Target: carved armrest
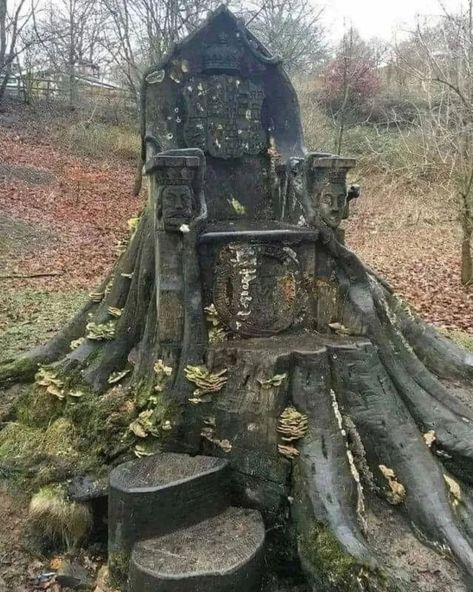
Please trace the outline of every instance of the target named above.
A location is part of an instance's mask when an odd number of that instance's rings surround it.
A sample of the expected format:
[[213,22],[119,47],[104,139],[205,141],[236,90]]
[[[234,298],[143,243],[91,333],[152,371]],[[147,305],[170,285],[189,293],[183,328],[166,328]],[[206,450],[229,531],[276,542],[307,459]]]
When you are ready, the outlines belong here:
[[155,204],[157,227],[172,232],[180,231],[185,232],[197,226],[207,218],[207,212],[203,188],[203,183],[205,172],[205,157],[202,151],[198,149],[189,149],[179,150],[175,149],[159,153],[149,158],[145,164],[145,173],[151,177],[151,198]]

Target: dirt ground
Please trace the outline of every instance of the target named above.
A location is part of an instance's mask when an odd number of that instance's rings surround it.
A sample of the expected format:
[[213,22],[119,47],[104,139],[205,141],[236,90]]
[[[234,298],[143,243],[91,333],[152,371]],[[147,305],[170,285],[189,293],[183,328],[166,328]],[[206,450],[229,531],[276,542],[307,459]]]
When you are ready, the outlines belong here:
[[35,572],[41,571],[43,567],[43,562],[33,556],[25,547],[24,527],[28,504],[28,500],[17,493],[13,494],[6,486],[0,484],[0,515],[2,519],[2,534],[0,538],[0,592],[25,592],[29,578],[34,576]]
[[378,174],[360,180],[363,190],[361,198],[351,207],[351,215],[347,225],[347,244],[370,266],[387,279],[402,297],[406,299],[423,318],[441,328],[453,330],[460,330],[473,334],[473,287],[465,288],[460,283],[460,256],[461,232],[456,216],[457,207],[441,192],[432,191],[432,186],[421,180],[415,185],[401,179],[393,180]]
[[386,502],[373,495],[369,494],[366,501],[367,509],[368,538],[385,566],[389,566],[391,572],[403,581],[403,588],[408,592],[472,592],[470,588],[463,579],[459,569],[452,559],[433,550],[420,543],[413,533],[406,518],[402,513],[401,509],[391,506]]
[[[53,143],[47,134],[32,134],[16,119],[0,114],[0,344],[0,359],[8,358],[45,339],[56,331],[109,269],[116,255],[116,244],[128,233],[126,221],[140,211],[145,196],[131,197],[135,169],[130,162],[99,162],[76,156]],[[450,204],[444,203],[442,195],[432,195],[429,188],[390,182],[379,175],[362,181],[364,194],[352,208],[352,216],[347,225],[347,243],[371,266],[384,275],[424,318],[442,328],[461,331],[465,344],[469,341],[467,333],[473,334],[473,292],[462,287],[459,281],[459,231]],[[423,546],[413,536],[406,522],[378,500],[370,500],[369,531],[380,553],[394,569],[411,574],[406,592],[467,592],[454,563]],[[51,569],[51,557],[39,557],[28,545],[24,530],[28,499],[2,485],[0,468],[0,592],[19,592],[46,589],[36,578]]]

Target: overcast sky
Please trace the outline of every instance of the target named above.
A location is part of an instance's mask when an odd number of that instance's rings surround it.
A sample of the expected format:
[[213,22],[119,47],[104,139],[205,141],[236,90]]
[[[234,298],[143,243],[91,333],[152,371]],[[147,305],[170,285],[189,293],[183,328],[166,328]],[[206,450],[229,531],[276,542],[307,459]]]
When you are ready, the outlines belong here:
[[[326,0],[325,19],[331,37],[335,39],[339,38],[345,28],[351,25],[358,29],[364,38],[379,37],[390,40],[393,30],[406,30],[415,23],[417,15],[433,15],[442,13],[438,0]],[[462,5],[461,0],[443,0],[449,10]]]

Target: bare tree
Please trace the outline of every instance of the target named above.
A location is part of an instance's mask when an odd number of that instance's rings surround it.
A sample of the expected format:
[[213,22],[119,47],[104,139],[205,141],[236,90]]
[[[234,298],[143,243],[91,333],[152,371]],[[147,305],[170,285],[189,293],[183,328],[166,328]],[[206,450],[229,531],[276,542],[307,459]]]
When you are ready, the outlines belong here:
[[361,119],[366,120],[366,107],[370,100],[380,90],[380,82],[377,70],[379,65],[381,50],[376,46],[371,46],[363,41],[356,30],[350,28],[343,37],[334,59],[328,63],[325,73],[323,85],[323,102],[330,113],[337,128],[334,151],[338,154],[342,153],[346,125],[351,122],[359,123]]
[[[208,11],[215,9],[219,5],[219,0],[118,0],[101,0],[110,18],[106,38],[106,47],[112,57],[118,72],[135,95],[139,95],[139,80],[145,68],[149,65],[159,62],[171,46],[193,30],[207,15]],[[235,0],[229,4],[239,12],[243,19],[263,42],[276,54],[281,55],[287,69],[293,73],[311,71],[326,56],[326,47],[324,33],[321,23],[321,10],[313,7],[309,0],[256,0],[250,3]]]
[[248,4],[244,3],[242,7],[243,12],[247,17],[249,27],[274,53],[281,56],[286,70],[291,74],[306,74],[314,70],[327,55],[327,46],[324,29],[321,20],[323,10],[307,0],[260,0],[248,8]]
[[93,67],[99,62],[106,62],[103,50],[103,40],[106,17],[100,4],[93,0],[60,0],[51,3],[43,10],[41,19],[35,21],[35,28],[38,42],[42,50],[42,61],[52,69],[65,76],[69,104],[72,108],[77,105],[78,68],[87,64]]
[[140,81],[143,72],[149,65],[159,62],[168,49],[177,41],[194,29],[207,15],[208,11],[218,6],[218,0],[133,0],[100,0],[109,18],[105,46],[115,66],[116,70],[133,94],[138,98]]
[[0,102],[3,98],[10,78],[13,65],[18,57],[32,41],[23,42],[22,35],[31,19],[35,9],[35,4],[30,5],[24,0],[11,1],[5,0],[0,0]]
[[440,162],[444,165],[454,186],[459,207],[459,215],[463,234],[461,252],[461,280],[463,284],[471,284],[473,280],[472,240],[473,234],[473,0],[467,0],[461,11],[456,13],[450,13],[442,4],[442,16],[433,24],[427,19],[420,23],[412,36],[410,57],[403,56],[403,66],[408,73],[422,82],[423,92],[428,96],[429,110],[428,123],[430,131],[430,141],[441,158]]

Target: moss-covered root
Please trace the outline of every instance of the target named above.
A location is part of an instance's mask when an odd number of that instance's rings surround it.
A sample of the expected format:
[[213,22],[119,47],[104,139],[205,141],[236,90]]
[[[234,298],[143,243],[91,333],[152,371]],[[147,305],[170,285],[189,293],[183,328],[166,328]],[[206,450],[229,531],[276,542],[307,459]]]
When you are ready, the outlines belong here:
[[299,473],[295,471],[295,478],[303,482],[296,482],[296,488],[303,497],[307,495],[309,507],[304,510],[314,515],[330,527],[347,552],[365,562],[374,564],[372,552],[367,548],[363,534],[364,518],[363,494],[355,467],[348,457],[346,440],[339,425],[340,417],[334,410],[334,401],[332,396],[329,359],[326,348],[322,348],[318,353],[294,353],[295,364],[291,382],[291,395],[296,407],[309,418],[309,428],[301,446],[301,455],[299,463]]
[[[70,351],[71,342],[76,339],[84,335],[86,326],[90,316],[96,309],[98,305],[92,297],[86,303],[68,323],[47,343],[33,349],[29,352],[13,360],[7,360],[0,364],[0,387],[17,382],[31,382],[33,379],[40,365],[50,364],[60,359]],[[103,290],[109,278],[98,289]]]
[[[459,502],[452,491],[457,485],[446,479],[439,462],[432,453],[384,366],[377,348],[366,339],[353,344],[333,343],[317,352],[294,353],[294,369],[291,382],[291,394],[295,404],[309,418],[309,430],[301,445],[301,455],[293,472],[294,492],[294,513],[302,547],[310,547],[313,552],[302,551],[302,560],[311,578],[322,583],[331,591],[345,591],[345,585],[332,583],[340,576],[331,572],[343,572],[351,583],[367,580],[362,590],[396,590],[396,584],[380,568],[375,555],[364,536],[364,500],[360,474],[347,440],[345,416],[349,417],[363,448],[364,477],[392,503],[401,504],[424,542],[455,557],[471,579],[473,575],[473,550],[465,532],[465,523],[456,510]],[[327,548],[339,552],[340,558],[327,566]],[[307,524],[312,515],[312,529],[308,533]],[[322,562],[329,576],[321,575]]]
[[[154,274],[153,242],[149,240],[150,216],[143,216],[143,223],[139,224],[130,241],[129,247],[121,254],[112,271],[95,290],[85,304],[69,322],[47,343],[37,347],[15,360],[8,360],[0,364],[0,386],[18,382],[31,382],[40,366],[59,362],[65,373],[80,366],[88,367],[89,363],[94,362],[92,372],[98,373],[95,369],[98,363],[97,358],[103,359],[107,358],[108,365],[103,363],[104,370],[101,374],[101,386],[105,383],[111,371],[115,369],[109,358],[116,358],[116,350],[120,348],[121,341],[125,341],[119,361],[120,366],[135,343],[129,335],[130,319],[116,319],[128,303],[130,286],[137,285],[132,306],[128,306],[128,316],[136,313],[135,306],[139,305],[143,295],[139,281],[146,275],[148,284],[153,284]],[[122,331],[117,331],[119,339],[113,340],[113,345],[107,339],[112,335],[96,334],[90,339],[83,339],[105,325],[110,326],[121,325]],[[140,255],[145,248],[147,252],[146,264],[140,271]],[[71,353],[71,344],[75,341],[83,342]],[[139,315],[133,324],[140,328]],[[108,349],[113,351],[111,356],[101,352]],[[135,267],[138,267],[137,277],[133,280]],[[146,311],[146,302],[144,306],[142,318]]]
[[377,568],[370,567],[346,552],[338,540],[329,529],[321,523],[312,522],[298,538],[298,550],[303,568],[314,590],[337,592],[352,592],[356,590],[367,592],[400,592],[400,588]]
[[6,361],[0,365],[0,385],[7,385],[12,383],[29,382],[33,380],[34,376],[38,369],[39,365],[45,362],[45,358],[42,356],[34,356],[30,353],[15,359]]
[[309,428],[300,445],[300,457],[294,464],[292,476],[294,501],[292,507],[297,533],[298,550],[302,566],[314,590],[341,592],[360,590],[367,592],[398,591],[397,587],[381,570],[375,554],[368,544],[364,535],[365,524],[363,490],[358,472],[348,447],[342,424],[342,417],[332,388],[329,356],[326,348],[321,348],[319,352],[294,354],[295,365],[291,379],[291,395],[295,405],[308,417]]

